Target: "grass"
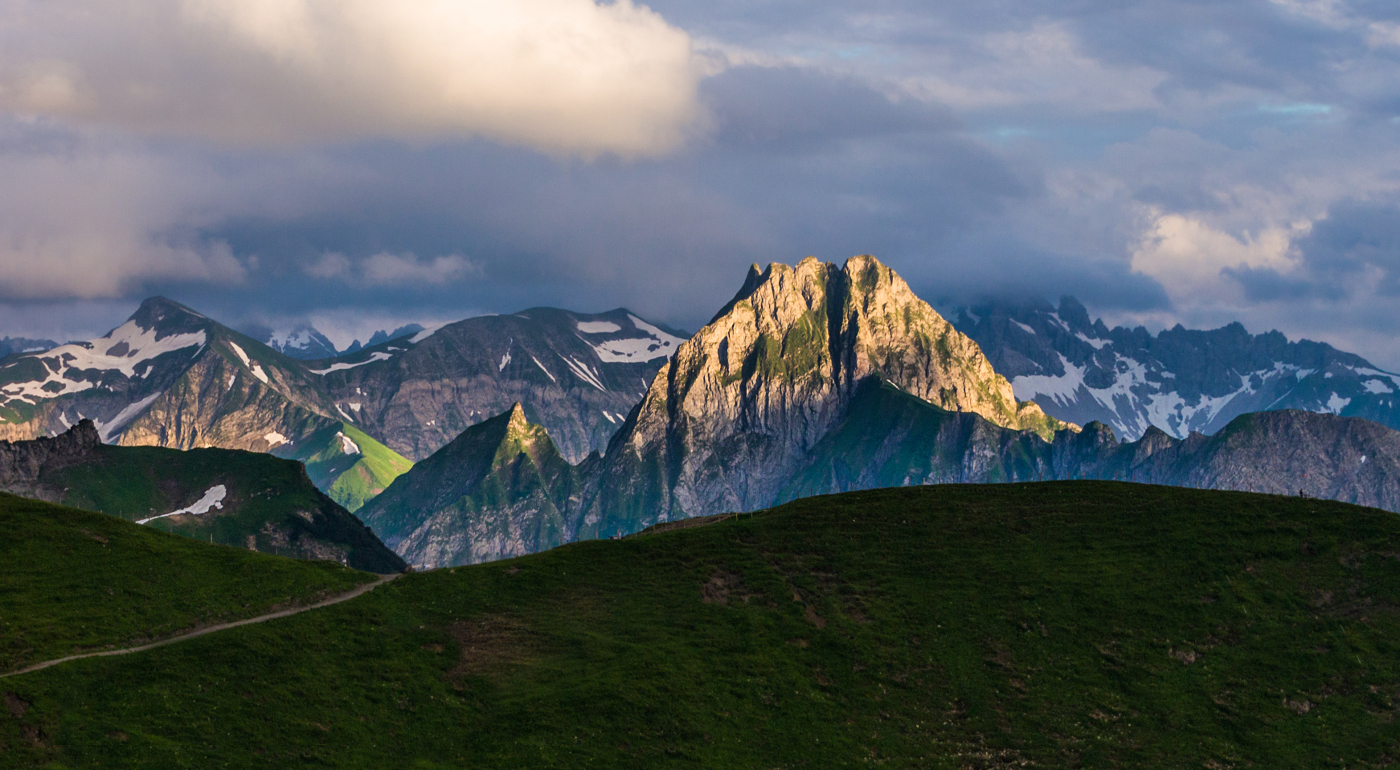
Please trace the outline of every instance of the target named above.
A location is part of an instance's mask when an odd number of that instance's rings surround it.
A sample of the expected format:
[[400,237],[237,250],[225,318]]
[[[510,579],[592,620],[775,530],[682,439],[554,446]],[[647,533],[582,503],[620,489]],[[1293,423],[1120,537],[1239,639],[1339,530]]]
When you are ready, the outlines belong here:
[[[281,447],[275,454],[303,462],[313,483],[335,501],[353,513],[387,488],[393,480],[410,469],[413,463],[348,423],[340,423],[311,434],[294,444]],[[346,455],[338,433],[348,437],[359,447],[359,454]]]
[[144,526],[206,542],[306,558],[341,558],[356,568],[389,572],[404,568],[402,562],[372,536],[358,519],[342,510],[313,486],[301,463],[260,453],[212,448],[183,451],[157,447],[100,446],[80,464],[52,471],[41,479],[46,487],[63,491],[61,503],[136,521],[179,510],[200,499],[216,483],[227,488],[220,508],[203,515],[184,515],[152,519]]
[[276,605],[306,602],[320,596],[343,592],[374,577],[327,562],[300,562],[227,547],[213,546],[154,531],[102,514],[68,508],[0,493],[0,652],[0,673],[83,651],[128,646],[199,626],[257,615]]
[[297,764],[349,767],[637,768],[672,767],[1379,767],[1400,756],[1399,696],[1400,516],[1327,501],[1098,482],[1061,483],[904,488],[813,498],[705,526],[573,545],[507,562],[408,575],[351,603],[128,657],[81,661],[3,682],[24,716],[0,715],[0,763],[85,767],[279,767]]

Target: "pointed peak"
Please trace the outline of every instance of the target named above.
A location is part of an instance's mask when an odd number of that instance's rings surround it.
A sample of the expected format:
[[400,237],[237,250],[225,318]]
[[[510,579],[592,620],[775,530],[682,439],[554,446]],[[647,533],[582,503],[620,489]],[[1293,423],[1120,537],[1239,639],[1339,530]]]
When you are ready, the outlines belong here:
[[129,320],[146,329],[158,329],[161,337],[167,334],[190,332],[208,328],[212,322],[205,316],[179,303],[164,297],[156,296],[144,300]]
[[530,425],[523,408],[521,402],[517,401],[513,405],[508,414],[507,423],[507,434],[513,434],[518,433],[527,429]]

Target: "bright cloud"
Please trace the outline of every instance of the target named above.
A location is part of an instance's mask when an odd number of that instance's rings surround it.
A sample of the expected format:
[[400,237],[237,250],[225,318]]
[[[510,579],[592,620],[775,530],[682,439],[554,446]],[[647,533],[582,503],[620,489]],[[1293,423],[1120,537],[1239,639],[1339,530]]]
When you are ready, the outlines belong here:
[[412,139],[477,136],[557,153],[647,155],[669,151],[683,139],[697,115],[696,84],[702,72],[687,35],[647,8],[625,0],[599,5],[590,0],[103,0],[85,3],[16,0],[0,11],[0,109],[16,113],[46,115],[153,133],[194,135],[237,144],[280,144],[382,136]]
[[215,281],[236,285],[244,278],[245,268],[224,242],[179,237],[172,232],[173,224],[188,219],[185,210],[191,200],[204,197],[199,191],[204,175],[200,169],[114,151],[27,154],[0,156],[0,299],[104,298],[122,296],[146,280]]
[[314,278],[342,280],[347,283],[364,286],[401,286],[442,285],[479,274],[483,271],[479,264],[459,254],[443,255],[428,259],[420,258],[411,253],[397,254],[382,252],[356,262],[343,254],[329,252],[304,267],[304,272]]
[[1233,298],[1239,288],[1222,277],[1222,271],[1228,268],[1264,268],[1285,272],[1295,267],[1298,258],[1292,246],[1293,237],[1308,233],[1309,225],[1304,223],[1288,227],[1268,227],[1256,233],[1245,233],[1238,237],[1214,228],[1198,219],[1178,214],[1155,214],[1152,223],[1132,257],[1132,269],[1157,279],[1164,287],[1177,305],[1189,307],[1209,301]]

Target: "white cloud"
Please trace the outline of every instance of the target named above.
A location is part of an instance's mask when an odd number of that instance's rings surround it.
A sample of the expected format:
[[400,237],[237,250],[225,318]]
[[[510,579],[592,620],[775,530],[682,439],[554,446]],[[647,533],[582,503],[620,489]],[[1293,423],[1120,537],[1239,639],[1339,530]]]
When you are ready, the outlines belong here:
[[426,260],[410,253],[394,254],[385,251],[356,262],[341,253],[329,252],[302,268],[308,276],[325,279],[338,279],[350,284],[365,286],[385,286],[440,285],[482,274],[482,268],[480,264],[459,254],[444,255]]
[[461,255],[449,255],[428,259],[420,259],[411,254],[379,253],[368,258],[364,265],[364,280],[371,285],[395,285],[430,284],[439,285],[482,272],[479,266]]
[[1273,226],[1238,236],[1216,229],[1199,219],[1184,215],[1153,213],[1152,223],[1132,257],[1132,266],[1135,271],[1155,278],[1166,289],[1174,304],[1183,309],[1211,302],[1233,299],[1240,290],[1235,283],[1222,277],[1222,270],[1229,268],[1266,268],[1286,273],[1296,266],[1298,258],[1292,245],[1293,238],[1307,233],[1311,225],[1305,222],[1286,227]]
[[193,135],[238,144],[278,144],[382,136],[412,139],[478,136],[558,153],[644,155],[666,152],[682,141],[697,115],[696,84],[706,65],[693,54],[690,38],[649,9],[626,0],[600,5],[588,0],[93,0],[79,3],[54,0],[12,0],[0,7],[0,110],[47,115],[153,133]]

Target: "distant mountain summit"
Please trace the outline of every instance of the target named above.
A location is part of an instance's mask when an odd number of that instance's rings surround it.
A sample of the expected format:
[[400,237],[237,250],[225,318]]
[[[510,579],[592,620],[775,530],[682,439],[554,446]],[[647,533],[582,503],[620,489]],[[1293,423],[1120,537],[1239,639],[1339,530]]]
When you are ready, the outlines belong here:
[[307,364],[343,415],[405,457],[420,461],[458,436],[463,430],[521,403],[529,419],[545,426],[565,457],[575,462],[606,447],[655,374],[684,341],[685,334],[645,320],[623,308],[599,314],[586,314],[551,308],[534,308],[513,314],[475,317],[376,345],[347,356]]
[[1010,379],[1018,399],[1033,399],[1052,416],[1082,424],[1097,420],[1113,427],[1117,434],[1135,440],[1153,426],[1179,439],[1193,431],[1214,434],[1243,413],[1287,409],[1360,417],[1400,429],[1400,375],[1383,371],[1360,357],[1314,341],[1291,341],[1277,331],[1251,336],[1240,323],[1205,331],[1177,327],[1152,335],[1143,328],[1107,328],[1101,320],[1091,322],[1086,308],[1072,297],[1064,297],[1057,309],[1046,301],[988,302],[957,310],[951,316],[956,326],[979,344],[997,370]]
[[57,347],[58,343],[48,339],[34,339],[18,337],[14,338],[6,337],[0,339],[0,359],[12,354],[42,351]]
[[406,336],[411,336],[423,331],[425,327],[419,324],[411,323],[400,327],[392,331],[379,330],[373,333],[366,344],[362,344],[359,339],[354,340],[345,350],[339,352],[339,355],[348,355],[359,351],[366,347],[370,347]]
[[309,324],[298,324],[288,329],[276,330],[263,326],[248,327],[245,332],[249,336],[257,339],[272,349],[290,357],[301,360],[313,360],[333,357],[339,354],[334,344],[319,331]]

